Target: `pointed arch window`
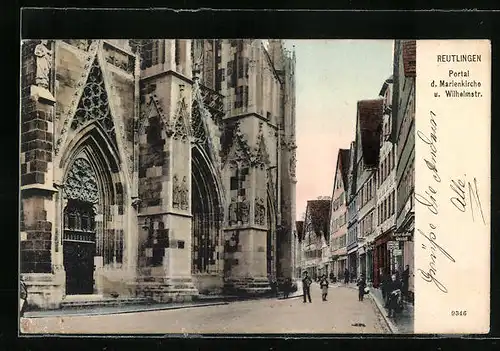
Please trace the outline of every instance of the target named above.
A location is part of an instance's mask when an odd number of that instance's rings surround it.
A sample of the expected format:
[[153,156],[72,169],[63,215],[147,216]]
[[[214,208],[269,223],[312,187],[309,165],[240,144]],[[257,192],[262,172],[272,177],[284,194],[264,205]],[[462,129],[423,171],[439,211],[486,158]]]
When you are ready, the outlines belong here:
[[96,121],[111,138],[111,140],[115,141],[115,129],[110,110],[108,96],[105,87],[102,72],[96,59],[91,67],[88,78],[81,97],[71,125],[71,129],[75,130],[91,121]]
[[161,63],[165,63],[165,44],[164,40],[144,40],[141,46],[141,54],[142,60],[141,65],[141,69],[145,69]]

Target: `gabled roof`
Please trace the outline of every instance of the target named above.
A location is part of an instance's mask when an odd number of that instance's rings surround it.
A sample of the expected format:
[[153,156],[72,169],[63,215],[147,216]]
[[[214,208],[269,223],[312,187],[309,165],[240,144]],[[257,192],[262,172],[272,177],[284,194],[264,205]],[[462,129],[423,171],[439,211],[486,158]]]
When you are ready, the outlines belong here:
[[407,40],[402,42],[403,59],[404,73],[406,77],[416,77],[416,40]]
[[344,190],[347,190],[348,184],[349,163],[350,161],[349,156],[351,152],[347,149],[339,149],[337,156],[337,161],[335,171],[335,175],[333,184],[332,201],[334,201],[334,195],[336,188],[337,179],[338,173],[339,168],[340,172],[342,178]]
[[381,97],[385,96],[386,91],[389,87],[389,85],[393,83],[393,75],[390,76],[390,77],[385,80],[379,93],[379,97],[380,95]]
[[301,242],[303,240],[304,236],[304,221],[296,221],[296,226],[297,234],[299,242]]
[[[357,171],[356,162],[357,161],[356,154],[357,149],[356,145],[356,141],[352,141],[350,145],[349,154],[348,153],[349,158],[348,163],[348,167],[346,167],[347,171],[347,176],[348,178],[345,189],[347,194],[347,197],[355,190],[356,186],[356,169]],[[349,181],[349,175],[352,171],[352,178],[350,183]],[[357,124],[356,126],[356,131],[357,129]]]
[[350,150],[348,149],[340,149],[339,152],[339,158],[341,163],[340,167],[344,184],[344,188],[348,187],[347,186],[347,182],[349,169],[350,155]]
[[307,203],[306,214],[308,214],[310,219],[312,228],[309,228],[319,236],[322,232],[326,239],[328,235],[329,224],[330,208],[331,200],[308,200]]
[[379,141],[381,128],[381,124],[383,119],[383,99],[376,99],[374,100],[366,100],[358,101],[358,123],[361,139],[361,150],[364,164],[368,167],[374,167],[378,164],[379,150]]

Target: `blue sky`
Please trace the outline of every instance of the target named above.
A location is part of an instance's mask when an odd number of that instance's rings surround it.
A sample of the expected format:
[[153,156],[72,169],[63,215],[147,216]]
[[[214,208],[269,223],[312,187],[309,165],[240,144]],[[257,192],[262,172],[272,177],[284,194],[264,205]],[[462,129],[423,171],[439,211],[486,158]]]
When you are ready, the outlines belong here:
[[296,61],[296,117],[297,139],[297,167],[296,216],[298,221],[305,210],[307,200],[332,194],[338,148],[348,148],[355,135],[356,105],[358,100],[377,98],[383,83],[392,73],[393,41],[371,40],[288,40],[284,43],[289,50],[295,45]]

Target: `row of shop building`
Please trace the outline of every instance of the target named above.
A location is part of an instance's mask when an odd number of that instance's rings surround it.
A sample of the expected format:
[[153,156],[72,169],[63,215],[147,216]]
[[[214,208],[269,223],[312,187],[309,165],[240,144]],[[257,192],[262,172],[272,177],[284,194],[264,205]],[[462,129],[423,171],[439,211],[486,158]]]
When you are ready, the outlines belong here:
[[394,71],[391,77],[385,80],[377,98],[370,100],[362,100],[357,103],[356,134],[348,149],[339,149],[337,156],[332,196],[308,201],[304,220],[297,222],[296,269],[297,275],[306,270],[315,278],[322,274],[344,280],[347,268],[351,282],[363,274],[369,284],[379,287],[384,274],[401,274],[406,267],[410,268],[409,289],[410,297],[413,297],[414,256],[413,251],[414,215],[414,162],[415,132],[414,127],[415,105],[415,81],[416,69],[415,41],[396,40],[394,46]]

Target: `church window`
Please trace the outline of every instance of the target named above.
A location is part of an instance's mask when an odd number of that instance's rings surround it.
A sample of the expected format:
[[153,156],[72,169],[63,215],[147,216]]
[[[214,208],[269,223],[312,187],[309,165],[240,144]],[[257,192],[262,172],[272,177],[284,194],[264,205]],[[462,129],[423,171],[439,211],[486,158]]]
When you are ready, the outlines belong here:
[[243,105],[243,87],[241,86],[237,86],[235,89],[235,97],[234,108],[241,108]]
[[181,41],[179,40],[175,40],[175,62],[176,66],[180,65],[181,61],[180,52],[180,45]]
[[141,53],[142,61],[141,68],[144,69],[160,63],[164,63],[165,59],[165,52],[164,54],[165,49],[163,40],[144,40],[142,46]]
[[102,73],[97,61],[94,61],[92,66],[81,98],[74,116],[71,127],[74,131],[81,126],[91,121],[97,121],[106,133],[110,136],[112,140],[116,140],[115,135],[114,124],[112,120],[109,106],[108,97],[104,84]]
[[118,230],[116,231],[115,242],[115,259],[117,263],[122,263],[123,259],[123,230]]
[[239,181],[238,183],[238,178],[234,176],[230,178],[230,190],[236,190],[238,189]]

